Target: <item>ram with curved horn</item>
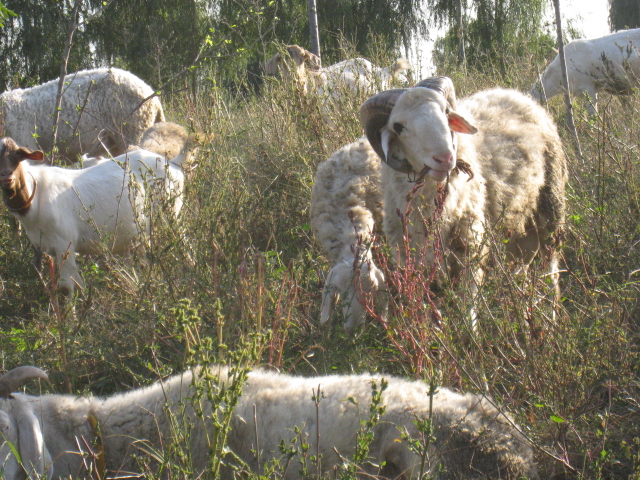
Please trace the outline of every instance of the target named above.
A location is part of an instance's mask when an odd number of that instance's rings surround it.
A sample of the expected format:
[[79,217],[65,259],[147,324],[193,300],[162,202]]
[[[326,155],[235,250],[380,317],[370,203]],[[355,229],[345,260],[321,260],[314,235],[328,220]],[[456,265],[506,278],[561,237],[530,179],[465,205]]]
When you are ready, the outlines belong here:
[[[0,379],[0,432],[3,442],[0,447],[0,477],[7,479],[22,478],[26,475],[33,480],[44,478],[45,472],[48,479],[52,479],[52,470],[48,469],[52,459],[45,445],[39,418],[28,404],[15,398],[12,393],[30,380],[38,379],[48,381],[48,375],[39,368],[30,366],[22,366],[5,373]],[[14,455],[17,450],[20,454],[20,460]]]
[[[299,439],[294,427],[309,444],[309,450],[321,454],[322,478],[333,478],[347,457],[354,455],[362,420],[362,407],[372,402],[372,383],[382,388],[382,401],[385,407],[378,424],[373,429],[368,458],[362,463],[361,478],[417,480],[421,478],[510,479],[537,478],[532,449],[510,415],[499,410],[487,395],[462,394],[441,387],[434,393],[424,382],[379,375],[335,375],[307,378],[256,369],[248,372],[230,367],[211,365],[186,371],[144,388],[106,398],[88,398],[69,395],[48,395],[34,396],[18,393],[0,400],[0,426],[4,439],[0,438],[0,478],[11,480],[63,479],[96,478],[147,478],[158,467],[157,458],[173,450],[174,442],[180,442],[179,454],[186,466],[173,465],[190,478],[211,478],[212,444],[222,411],[214,409],[202,394],[203,378],[212,379],[211,388],[216,392],[241,381],[243,387],[229,420],[231,430],[221,451],[227,452],[219,479],[255,478],[265,465],[281,464],[283,480],[299,479],[301,475],[278,445]],[[428,455],[422,457],[405,437],[421,439],[415,419],[431,422]],[[29,378],[46,378],[45,373],[33,367],[23,367],[17,380],[10,371],[8,385],[15,386]],[[321,389],[323,400],[319,406],[313,399],[315,389]],[[171,478],[165,469],[159,476],[154,478]],[[22,461],[23,468],[16,459],[16,452]]]
[[[374,263],[370,248],[375,234],[382,232],[390,246],[402,255],[403,241],[407,234],[412,248],[423,247],[441,190],[446,192],[440,216],[440,237],[445,251],[439,261],[433,248],[425,253],[427,261],[455,283],[462,277],[468,279],[470,295],[475,295],[482,281],[488,250],[484,239],[486,227],[499,225],[506,237],[507,251],[517,271],[525,271],[535,256],[541,256],[553,284],[550,294],[557,295],[558,269],[558,249],[563,235],[565,216],[566,161],[555,124],[545,111],[527,96],[513,90],[495,89],[480,92],[457,102],[453,82],[447,76],[423,80],[413,88],[384,91],[372,97],[361,106],[361,120],[366,136],[338,150],[318,168],[312,195],[310,225],[332,264],[322,295],[321,324],[329,320],[336,298],[341,296],[347,329],[361,323],[365,315],[363,294],[385,290],[384,275]],[[475,314],[472,310],[469,317],[475,327]]]

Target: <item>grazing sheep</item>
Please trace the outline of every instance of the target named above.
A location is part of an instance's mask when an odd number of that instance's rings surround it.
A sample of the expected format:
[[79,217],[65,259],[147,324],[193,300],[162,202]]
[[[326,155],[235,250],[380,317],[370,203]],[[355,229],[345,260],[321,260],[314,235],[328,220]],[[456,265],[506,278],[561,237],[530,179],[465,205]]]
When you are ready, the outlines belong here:
[[211,137],[199,132],[195,133],[189,134],[185,128],[180,125],[173,122],[159,122],[154,125],[145,131],[141,140],[139,147],[144,150],[150,151],[161,155],[175,163],[181,165],[183,169],[192,168],[194,159],[203,143],[211,140]]
[[[59,152],[71,162],[82,153],[98,154],[105,153],[115,156],[124,153],[128,144],[138,144],[144,131],[155,123],[164,121],[163,109],[158,97],[149,98],[155,93],[153,89],[132,73],[114,68],[105,68],[72,73],[65,77],[57,137]],[[17,143],[33,150],[39,149],[50,152],[53,147],[53,119],[59,79],[32,88],[11,90],[0,95],[0,125],[4,127],[4,134],[14,139]]]
[[400,78],[402,72],[411,67],[406,59],[398,59],[392,70],[388,68],[380,68],[363,58],[355,58],[342,61],[328,67],[320,67],[320,58],[296,45],[291,45],[286,47],[288,53],[293,63],[283,60],[281,53],[275,54],[265,65],[265,73],[272,75],[282,74],[288,76],[293,74],[300,84],[304,93],[308,93],[314,89],[320,98],[328,97],[334,100],[342,96],[354,93],[373,93],[388,88],[393,78]]
[[[603,91],[615,95],[630,95],[640,82],[640,29],[619,31],[615,33],[594,39],[579,39],[569,42],[564,48],[570,94],[587,94],[586,107],[589,114],[594,116],[597,106],[597,92]],[[563,92],[560,56],[558,55],[547,67],[540,81],[531,88],[531,95],[538,100],[549,99]]]
[[75,285],[84,286],[76,264],[75,254],[99,254],[104,247],[116,254],[129,252],[133,241],[141,231],[150,232],[149,212],[145,208],[145,197],[151,197],[153,206],[163,198],[169,202],[171,210],[177,216],[181,209],[184,177],[179,164],[180,156],[170,162],[158,154],[144,150],[136,150],[109,160],[95,161],[91,167],[75,170],[43,165],[36,165],[30,162],[43,162],[44,153],[19,146],[10,137],[0,138],[0,187],[6,207],[19,221],[33,245],[54,258],[59,269],[59,291],[66,296],[72,295]]
[[[384,289],[384,276],[374,263],[370,252],[372,237],[381,226],[389,245],[404,256],[405,227],[401,215],[405,215],[411,191],[417,188],[406,221],[410,247],[423,249],[441,188],[446,194],[442,209],[440,238],[445,250],[443,260],[436,260],[432,241],[426,259],[454,282],[462,277],[470,278],[473,296],[483,279],[483,268],[488,252],[484,239],[485,228],[499,227],[507,240],[507,253],[523,272],[536,255],[541,255],[557,290],[558,248],[561,242],[565,219],[565,185],[567,178],[566,161],[555,125],[545,111],[528,97],[515,91],[498,89],[481,92],[456,103],[453,84],[447,76],[423,81],[414,88],[389,90],[370,98],[362,105],[361,118],[366,136],[336,152],[318,168],[312,195],[311,224],[316,237],[333,263],[324,287],[320,322],[324,324],[329,319],[336,295],[344,295],[345,327],[350,328],[363,321],[365,312],[360,294]],[[359,282],[353,279],[358,272]],[[471,258],[476,266],[471,269]]]
[[[434,436],[430,443],[424,469],[430,479],[504,479],[537,478],[531,448],[509,415],[498,410],[490,399],[480,395],[460,394],[441,387],[430,399],[429,388],[425,383],[378,375],[341,375],[306,378],[256,370],[251,372],[232,415],[226,448],[256,473],[264,463],[274,459],[285,461],[277,445],[292,440],[294,427],[302,428],[311,452],[320,451],[323,471],[330,472],[354,453],[357,432],[368,418],[374,381],[379,391],[384,377],[389,385],[381,397],[387,409],[376,426],[365,471],[390,479],[418,479],[422,460],[410,447],[401,434],[405,432],[415,439],[422,439],[413,420],[432,420]],[[0,428],[6,440],[0,448],[0,462],[3,466],[5,480],[25,478],[9,443],[13,444],[31,478],[77,478],[85,476],[88,446],[93,445],[98,457],[96,468],[101,476],[136,475],[137,464],[133,456],[170,446],[177,425],[192,425],[186,447],[190,452],[196,479],[205,471],[211,454],[207,439],[212,432],[211,417],[219,415],[205,399],[196,402],[204,417],[194,414],[194,384],[205,372],[199,367],[145,388],[107,398],[87,398],[68,395],[32,396],[13,392],[31,378],[47,379],[46,374],[35,367],[19,367],[0,377]],[[209,374],[214,375],[216,388],[232,383],[234,374],[228,367],[210,366]],[[230,467],[236,461],[227,454],[222,479],[235,478]],[[291,464],[283,477],[287,479],[299,478],[298,468]],[[319,389],[322,395],[317,407],[312,397]]]
[[297,45],[289,45],[284,48],[293,61],[292,63],[283,58],[280,52],[271,57],[265,64],[264,70],[267,75],[278,76],[282,74],[286,76],[290,75],[292,66],[294,66],[297,78],[302,79],[306,78],[306,73],[307,63],[309,69],[313,71],[318,71],[321,67],[321,61],[319,57]]

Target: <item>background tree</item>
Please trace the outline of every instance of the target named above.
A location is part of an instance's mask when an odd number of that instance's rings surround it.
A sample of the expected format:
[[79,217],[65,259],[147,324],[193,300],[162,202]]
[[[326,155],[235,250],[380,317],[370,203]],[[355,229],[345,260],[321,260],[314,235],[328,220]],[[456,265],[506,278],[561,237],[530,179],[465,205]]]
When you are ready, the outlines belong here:
[[206,35],[206,4],[199,0],[114,0],[107,8],[102,16],[87,27],[99,63],[123,68],[132,72],[155,86],[161,85],[166,78],[190,65],[197,55]]
[[15,12],[12,11],[5,7],[4,4],[0,3],[0,28],[4,26],[4,20],[12,16],[16,16]]
[[[428,11],[431,13],[431,21],[437,28],[448,27],[449,42],[452,46],[457,44],[457,55],[458,63],[463,63],[465,60],[465,43],[464,34],[466,13],[468,8],[466,0],[427,0]],[[451,49],[451,53],[456,52]]]
[[542,28],[546,5],[543,0],[473,0],[468,4],[463,0],[427,0],[427,9],[430,13],[432,22],[437,26],[448,28],[446,35],[436,42],[434,55],[436,63],[441,66],[452,54],[460,63],[462,54],[471,66],[485,66],[489,64],[497,64],[502,72],[506,69],[503,64],[506,54],[521,55],[541,53],[541,47],[554,44],[553,37]]
[[[0,83],[3,89],[28,86],[55,78],[59,75],[61,57],[67,37],[67,31],[72,10],[72,2],[52,0],[6,0],[5,7],[15,12],[17,16],[7,18],[0,34]],[[75,42],[69,58],[69,70],[73,71],[94,66],[94,59],[84,25],[80,24],[76,33]],[[79,18],[85,18],[90,15],[91,5],[84,3],[79,13]]]
[[612,31],[623,29],[640,27],[640,2],[637,0],[609,0],[609,24]]

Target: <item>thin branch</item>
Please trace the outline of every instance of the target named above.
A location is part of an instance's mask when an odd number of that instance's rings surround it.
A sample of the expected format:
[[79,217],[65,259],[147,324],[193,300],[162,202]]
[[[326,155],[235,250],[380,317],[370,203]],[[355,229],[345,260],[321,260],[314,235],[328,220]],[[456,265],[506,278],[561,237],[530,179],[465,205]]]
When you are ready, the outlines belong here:
[[577,132],[574,120],[573,109],[569,92],[568,78],[565,59],[564,46],[560,11],[559,0],[553,0],[556,18],[557,38],[559,50],[559,54],[564,92],[565,104],[566,104],[569,128],[573,135],[574,145],[578,158],[583,162],[583,157]]
[[73,40],[73,36],[78,27],[78,15],[82,0],[75,0],[71,14],[71,18],[64,49],[58,85],[58,90],[54,112],[53,146],[55,146],[57,139],[59,120],[61,108],[63,92],[67,71],[68,61]]

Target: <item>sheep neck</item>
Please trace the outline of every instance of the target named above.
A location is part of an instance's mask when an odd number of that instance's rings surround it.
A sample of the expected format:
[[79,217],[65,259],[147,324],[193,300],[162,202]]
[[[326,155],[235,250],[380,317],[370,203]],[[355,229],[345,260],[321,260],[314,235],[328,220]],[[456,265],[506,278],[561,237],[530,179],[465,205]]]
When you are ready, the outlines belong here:
[[33,186],[31,194],[29,192],[24,172],[21,168],[17,173],[17,184],[15,188],[3,188],[3,195],[5,204],[10,212],[20,215],[26,215],[30,208],[34,200],[37,188],[37,182],[32,174]]

